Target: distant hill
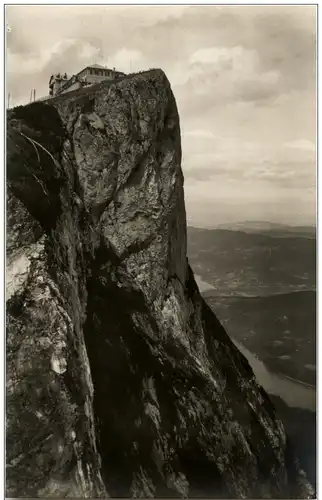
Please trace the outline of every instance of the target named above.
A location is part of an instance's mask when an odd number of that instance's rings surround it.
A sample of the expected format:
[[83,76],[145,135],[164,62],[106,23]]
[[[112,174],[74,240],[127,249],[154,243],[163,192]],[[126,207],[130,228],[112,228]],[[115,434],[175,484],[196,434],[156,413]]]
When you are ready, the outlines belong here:
[[283,237],[295,236],[299,237],[316,238],[316,226],[291,226],[278,223],[271,222],[265,221],[240,221],[242,222],[221,224],[217,226],[217,229],[225,229],[235,231],[242,231],[248,233],[262,233],[268,235],[268,236]]
[[221,229],[204,229],[188,227],[188,255],[193,271],[223,294],[240,294],[260,296],[304,290],[315,290],[316,280],[316,241],[314,237],[300,237],[289,234],[285,237],[279,237],[261,232],[249,232]]
[[312,385],[316,383],[316,293],[310,291],[296,292],[263,297],[242,297],[238,296],[228,297],[219,296],[213,291],[207,291],[202,294],[229,334],[248,348],[251,352],[256,354],[265,364],[275,372],[280,372],[288,376]]

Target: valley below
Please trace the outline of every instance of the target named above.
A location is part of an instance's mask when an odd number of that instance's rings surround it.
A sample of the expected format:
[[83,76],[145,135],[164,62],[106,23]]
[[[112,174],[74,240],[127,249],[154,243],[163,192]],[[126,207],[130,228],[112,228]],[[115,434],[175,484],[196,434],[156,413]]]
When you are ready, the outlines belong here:
[[234,230],[209,230],[188,228],[188,254],[200,292],[223,325],[235,344],[247,359],[259,383],[268,392],[303,467],[312,483],[316,482],[316,304],[315,279],[315,240],[302,234],[295,238],[292,232],[289,238],[287,232],[280,237],[258,233],[246,233]]
[[205,291],[204,296],[208,303],[216,313],[230,335],[240,342],[252,352],[256,354],[273,372],[278,373],[307,385],[315,387],[316,383],[316,350],[315,341],[316,319],[316,294],[312,291],[293,292],[260,297],[228,296],[228,297],[217,295],[211,291]]

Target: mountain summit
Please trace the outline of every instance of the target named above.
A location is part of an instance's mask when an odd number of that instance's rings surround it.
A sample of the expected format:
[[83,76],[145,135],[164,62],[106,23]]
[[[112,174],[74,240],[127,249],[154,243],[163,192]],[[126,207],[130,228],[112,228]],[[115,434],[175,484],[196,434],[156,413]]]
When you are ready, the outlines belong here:
[[13,109],[8,115],[7,163],[8,195],[7,246],[7,497],[114,497],[311,498],[314,493],[292,452],[283,428],[267,395],[258,384],[247,361],[235,347],[213,313],[201,297],[186,257],[186,222],[181,164],[180,126],[176,103],[169,83],[162,70],[153,70],[110,83],[105,83],[39,103]]

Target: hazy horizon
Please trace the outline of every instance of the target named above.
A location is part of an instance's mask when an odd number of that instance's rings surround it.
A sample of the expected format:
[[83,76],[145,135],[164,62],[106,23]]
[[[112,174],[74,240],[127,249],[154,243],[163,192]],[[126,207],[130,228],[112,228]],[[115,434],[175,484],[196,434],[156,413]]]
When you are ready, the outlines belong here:
[[249,220],[265,220],[291,225],[315,225],[316,214],[316,6],[293,6],[171,6],[47,5],[39,6],[7,6],[7,23],[10,27],[7,37],[7,90],[11,95],[11,106],[28,103],[31,88],[36,88],[38,96],[47,95],[49,78],[55,72],[76,73],[89,64],[98,63],[129,73],[158,66],[164,70],[170,81],[178,106],[182,139],[182,166],[185,179],[185,196],[188,223],[207,226]]
[[248,224],[260,223],[265,224],[279,225],[283,227],[287,227],[296,229],[302,227],[315,228],[315,230],[317,226],[316,221],[311,223],[303,224],[294,224],[282,223],[277,221],[271,220],[260,220],[256,219],[250,220],[236,220],[221,222],[217,224],[208,223],[204,223],[201,221],[194,221],[188,218],[187,219],[187,226],[196,228],[205,229],[217,229],[223,226],[243,224],[247,225]]

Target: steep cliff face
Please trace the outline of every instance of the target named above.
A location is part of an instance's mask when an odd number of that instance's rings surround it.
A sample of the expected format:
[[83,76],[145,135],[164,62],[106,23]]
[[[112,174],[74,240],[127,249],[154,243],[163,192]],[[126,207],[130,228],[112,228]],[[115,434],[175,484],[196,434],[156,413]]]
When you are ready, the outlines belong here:
[[257,384],[252,371],[200,295],[186,257],[186,231],[179,121],[176,105],[169,83],[162,71],[156,70],[123,79],[117,83],[107,83],[42,103],[14,109],[8,117],[7,166],[8,193],[7,240],[7,496],[56,496],[91,497],[118,496],[149,497],[213,497],[311,498],[313,491],[292,455],[283,429],[266,394]]

